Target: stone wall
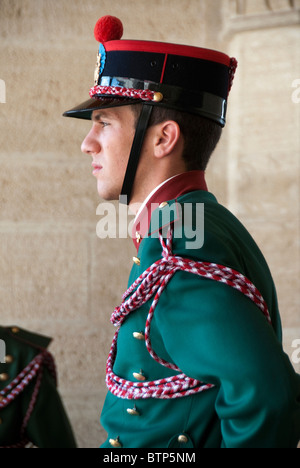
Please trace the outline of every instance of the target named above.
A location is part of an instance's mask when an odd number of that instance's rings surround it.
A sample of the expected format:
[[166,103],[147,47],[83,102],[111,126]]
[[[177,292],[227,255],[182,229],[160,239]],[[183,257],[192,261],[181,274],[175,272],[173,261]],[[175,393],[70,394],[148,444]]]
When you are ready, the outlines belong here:
[[[239,58],[239,66],[229,104],[228,125],[207,174],[210,190],[244,222],[264,252],[277,283],[284,330],[284,347],[292,358],[294,340],[300,339],[299,236],[299,112],[300,108],[299,25],[300,0],[155,0],[151,2],[131,0],[84,0],[0,0],[0,162],[1,166],[0,241],[0,291],[1,325],[14,324],[55,337],[51,349],[58,363],[60,388],[80,446],[97,447],[105,437],[99,424],[99,416],[105,394],[105,363],[114,330],[108,319],[126,286],[134,250],[130,239],[97,239],[96,232],[98,199],[89,159],[80,153],[80,145],[90,123],[61,117],[63,111],[87,98],[92,83],[97,46],[92,34],[95,21],[104,14],[118,15],[124,23],[124,38],[160,40],[220,49]],[[294,358],[295,367],[300,371],[299,364]]]

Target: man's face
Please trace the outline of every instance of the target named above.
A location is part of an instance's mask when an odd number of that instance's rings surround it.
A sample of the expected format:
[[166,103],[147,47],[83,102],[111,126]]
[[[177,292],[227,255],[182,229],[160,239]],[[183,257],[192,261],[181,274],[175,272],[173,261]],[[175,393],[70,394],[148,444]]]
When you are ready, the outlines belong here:
[[118,200],[120,195],[131,149],[135,132],[135,116],[129,105],[114,108],[95,110],[92,115],[92,128],[82,143],[81,150],[92,157],[93,174],[97,180],[97,189],[100,197],[106,200]]

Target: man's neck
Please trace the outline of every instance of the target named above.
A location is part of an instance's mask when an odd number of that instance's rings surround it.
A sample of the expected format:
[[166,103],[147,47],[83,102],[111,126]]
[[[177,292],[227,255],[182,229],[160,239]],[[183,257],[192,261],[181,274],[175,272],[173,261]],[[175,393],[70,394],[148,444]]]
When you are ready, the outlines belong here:
[[148,174],[143,177],[141,182],[139,182],[139,178],[137,176],[133,189],[131,199],[129,204],[129,208],[132,213],[136,215],[140,208],[148,197],[152,193],[159,187],[166,182],[177,175],[182,174],[186,172],[186,168],[181,165],[164,171],[160,171],[158,175],[154,174]]

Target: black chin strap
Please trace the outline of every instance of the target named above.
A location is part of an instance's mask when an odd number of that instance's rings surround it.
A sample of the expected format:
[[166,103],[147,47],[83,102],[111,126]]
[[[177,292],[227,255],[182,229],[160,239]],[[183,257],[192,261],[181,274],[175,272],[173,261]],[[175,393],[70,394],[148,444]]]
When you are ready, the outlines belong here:
[[153,107],[152,105],[146,105],[144,104],[140,115],[135,134],[127,167],[122,189],[121,194],[120,202],[129,204],[131,198],[131,194],[138,165],[143,143],[144,141],[145,134],[147,130]]

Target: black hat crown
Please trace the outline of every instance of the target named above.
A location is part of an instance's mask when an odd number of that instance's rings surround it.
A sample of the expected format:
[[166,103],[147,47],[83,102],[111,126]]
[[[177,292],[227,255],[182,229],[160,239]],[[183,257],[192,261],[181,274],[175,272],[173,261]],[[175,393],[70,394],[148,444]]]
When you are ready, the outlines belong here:
[[142,102],[154,106],[161,106],[203,116],[216,122],[221,126],[225,125],[227,101],[237,66],[237,60],[222,53],[212,50],[188,46],[157,42],[130,40],[121,40],[123,32],[123,25],[119,19],[111,16],[106,16],[99,19],[96,24],[94,32],[96,40],[100,42],[94,78],[94,84],[89,93],[91,99],[68,111],[63,115],[78,118],[90,119],[92,111],[100,108],[126,105],[135,102]]

